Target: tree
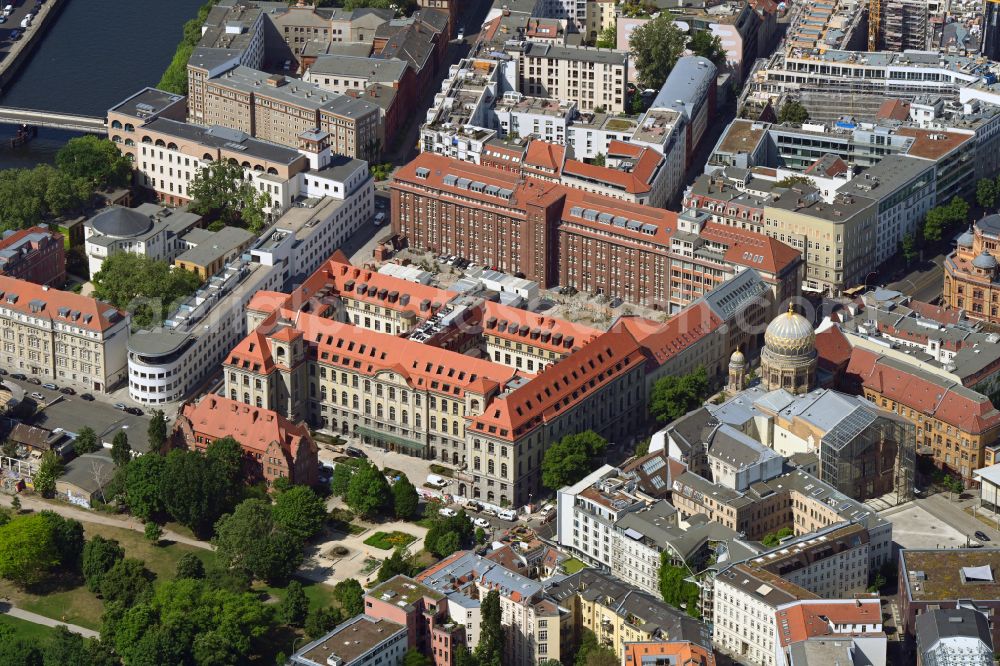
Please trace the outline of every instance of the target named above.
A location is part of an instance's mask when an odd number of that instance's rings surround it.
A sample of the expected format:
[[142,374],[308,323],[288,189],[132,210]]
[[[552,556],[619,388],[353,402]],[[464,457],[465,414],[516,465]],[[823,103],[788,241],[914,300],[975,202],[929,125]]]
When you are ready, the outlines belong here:
[[298,566],[303,557],[301,540],[284,530],[274,520],[270,505],[261,500],[249,499],[238,505],[233,513],[223,516],[216,525],[216,535],[212,541],[220,562],[228,568],[245,571],[257,579],[271,581],[287,579]]
[[612,49],[617,48],[617,22],[607,26],[598,36],[595,45],[599,48],[607,48]]
[[338,602],[345,616],[350,617],[360,614],[364,612],[364,591],[360,583],[355,579],[347,579],[337,583],[334,587],[333,595],[335,600]]
[[194,553],[188,552],[181,555],[177,562],[175,578],[203,579],[205,576],[204,562]]
[[139,456],[130,461],[124,469],[124,497],[125,503],[132,515],[143,520],[147,521],[164,510],[160,494],[160,485],[166,464],[166,459],[154,452],[145,455]]
[[409,648],[404,654],[402,662],[402,666],[431,666],[432,662],[431,659],[423,654],[415,648]]
[[406,475],[402,475],[392,486],[393,504],[395,517],[400,520],[409,520],[416,515],[419,504],[419,497],[413,484],[411,483]]
[[492,589],[481,602],[481,612],[480,639],[475,651],[475,657],[480,666],[501,666],[505,642],[504,637],[504,629],[501,623],[502,617],[498,590]]
[[481,544],[485,543],[487,539],[487,535],[485,531],[482,527],[477,527],[474,534],[475,540],[477,544]]
[[453,655],[453,666],[478,666],[475,656],[470,651],[464,644],[459,644],[454,648]]
[[645,88],[660,89],[675,64],[684,51],[687,39],[682,31],[674,24],[674,20],[669,12],[664,11],[657,17],[638,27],[632,32],[629,40],[639,80]]
[[97,438],[96,432],[90,426],[84,426],[78,433],[76,438],[73,443],[75,452],[78,456],[88,453],[96,452],[101,446]]
[[216,476],[219,482],[224,504],[226,510],[236,505],[239,500],[245,484],[244,469],[244,454],[241,444],[232,437],[228,436],[213,441],[206,446],[205,456],[212,473]]
[[761,539],[761,543],[768,548],[772,548],[779,545],[782,540],[794,534],[794,531],[788,527],[784,527],[776,531],[767,534]]
[[226,225],[246,228],[254,234],[259,234],[263,229],[267,220],[267,209],[271,203],[270,194],[259,191],[254,185],[251,176],[238,164],[225,161],[218,161],[200,169],[196,172],[189,187],[189,194],[192,200],[189,207],[191,211],[204,216],[209,220],[217,220]]
[[464,511],[460,511],[454,516],[448,517],[437,515],[424,538],[425,548],[439,557],[443,557],[461,549],[471,547],[474,541],[474,532],[472,523]]
[[33,482],[35,491],[46,497],[51,497],[55,492],[57,479],[63,472],[63,466],[55,452],[51,451],[43,452],[39,468],[34,477]]
[[410,557],[403,549],[397,548],[389,557],[384,560],[378,571],[377,582],[384,582],[398,575],[412,575],[417,568]]
[[76,573],[80,570],[85,542],[83,526],[78,520],[64,518],[52,511],[45,510],[38,513],[49,522],[60,565],[60,569]]
[[301,583],[295,580],[291,580],[286,588],[286,595],[279,605],[278,610],[278,617],[284,623],[292,626],[301,627],[306,619],[309,609],[309,602],[303,590]]
[[40,581],[53,568],[59,564],[59,553],[51,521],[42,514],[16,516],[0,528],[0,577],[10,580],[20,587],[27,587]]
[[914,235],[911,233],[907,233],[903,238],[901,242],[901,252],[904,258],[904,262],[908,266],[912,263],[917,256],[916,243]]
[[349,461],[338,462],[334,467],[331,479],[331,492],[338,497],[346,497],[349,487],[350,481],[357,467],[356,458]]
[[296,538],[304,542],[321,531],[325,523],[327,516],[325,504],[310,487],[300,485],[278,494],[275,501],[272,511],[275,522]]
[[592,160],[593,165],[600,167],[604,167],[606,164],[606,155],[603,153],[598,153]]
[[87,178],[75,178],[64,172],[56,170],[52,174],[48,181],[44,194],[44,202],[46,206],[53,215],[61,216],[69,212],[83,209],[93,193],[91,183]]
[[117,468],[124,468],[132,459],[132,450],[128,442],[127,436],[124,430],[119,430],[115,435],[113,439],[111,451],[111,456],[114,463]]
[[589,430],[584,432],[567,435],[546,450],[541,465],[543,485],[552,490],[557,490],[565,486],[575,483],[592,471],[594,462],[603,454],[607,446],[607,441],[595,432]]
[[992,208],[996,203],[998,193],[997,182],[991,178],[984,178],[977,181],[976,196],[977,203],[984,208]]
[[601,646],[587,653],[585,661],[585,666],[618,666],[621,662],[615,655],[613,651],[606,647]]
[[50,638],[44,645],[43,649],[44,661],[45,665],[87,666],[91,664],[87,641],[83,637],[68,630],[66,626],[60,625],[55,627]]
[[662,552],[661,557],[661,563],[659,571],[659,589],[664,602],[677,608],[686,610],[691,617],[699,617],[698,604],[700,596],[700,588],[695,584],[686,580],[690,574],[686,567],[674,565],[668,552]]
[[7,664],[15,664],[19,666],[44,666],[43,655],[42,651],[26,639],[17,636],[12,626],[0,625],[0,663]]
[[160,453],[166,441],[167,431],[167,425],[165,415],[162,410],[157,409],[153,411],[147,431],[151,451]]
[[211,468],[205,456],[193,451],[174,449],[166,456],[163,470],[160,477],[159,492],[164,509],[175,519],[202,535],[208,534],[220,515],[228,510],[227,483]]
[[71,178],[80,178],[87,179],[93,187],[102,189],[127,186],[131,182],[132,172],[132,164],[118,149],[114,143],[107,139],[102,139],[91,134],[71,139],[56,155],[56,164],[60,172]]
[[774,187],[791,188],[800,184],[807,185],[815,187],[815,181],[808,177],[800,175],[793,175],[791,176],[787,176],[776,182]]
[[[11,501],[11,509],[16,513],[14,514],[19,514],[22,508],[20,497],[16,494]],[[3,522],[0,524],[4,524],[9,521],[9,517],[5,512],[2,519],[0,518]]]
[[101,270],[91,277],[94,287],[94,297],[107,302],[132,313],[134,326],[140,328],[148,327],[160,324],[177,303],[191,295],[200,286],[201,281],[197,274],[184,270],[172,270],[168,262],[151,259],[143,255],[121,252],[112,255],[102,263]]
[[347,494],[345,499],[348,506],[354,511],[362,516],[371,517],[375,515],[385,508],[391,495],[389,485],[381,471],[368,461],[364,459],[358,466],[349,483]]
[[778,114],[778,121],[781,123],[787,123],[800,125],[806,122],[809,118],[809,114],[806,108],[799,102],[795,100],[788,100],[781,108]]
[[315,640],[319,638],[332,630],[342,622],[342,614],[335,608],[329,607],[312,610],[307,617],[304,626],[304,630],[307,636]]
[[163,535],[163,531],[162,527],[153,521],[145,522],[144,530],[144,534],[147,540],[148,540],[154,544],[158,544]]
[[721,67],[725,65],[727,61],[727,53],[722,44],[721,38],[706,30],[699,30],[692,35],[688,41],[687,48],[695,55],[703,57],[713,62],[716,66]]
[[947,224],[947,213],[945,209],[939,206],[929,210],[925,218],[923,230],[923,235],[926,240],[934,242],[941,240],[945,228]]
[[124,551],[117,540],[109,539],[97,535],[85,543],[83,551],[82,571],[88,589],[95,593],[99,592],[104,575],[118,562],[124,559]]
[[663,376],[654,384],[650,404],[650,413],[659,423],[666,423],[675,420],[701,404],[708,394],[708,386],[707,373],[704,367],[700,367],[693,372],[685,376],[667,375]]
[[142,560],[127,558],[118,561],[101,577],[100,588],[100,593],[106,602],[117,602],[129,607],[146,600],[152,591],[152,583],[153,574],[145,568],[145,564]]

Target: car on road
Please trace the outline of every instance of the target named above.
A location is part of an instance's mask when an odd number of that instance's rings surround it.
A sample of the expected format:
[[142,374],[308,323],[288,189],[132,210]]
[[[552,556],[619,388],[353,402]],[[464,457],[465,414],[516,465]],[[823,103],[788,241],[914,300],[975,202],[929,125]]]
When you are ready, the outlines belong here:
[[475,526],[480,528],[487,529],[491,528],[491,523],[487,519],[480,517],[473,521]]
[[21,38],[22,34],[22,30],[13,30],[10,35],[10,39],[13,41],[17,41]]
[[46,400],[44,396],[38,392],[31,392],[30,397],[36,400],[42,401]]
[[114,404],[114,408],[122,411],[126,411],[127,410],[127,406],[123,403],[119,403]]
[[508,521],[512,521],[516,520],[517,516],[516,511],[509,509],[502,509],[497,512],[497,517],[502,520]]
[[19,373],[15,373],[10,375],[10,377],[14,380],[24,381],[28,378],[23,374]]
[[143,412],[140,408],[134,407],[127,407],[125,411],[130,414],[138,416],[142,416]]
[[76,393],[74,389],[70,387],[62,387],[64,388],[59,389],[60,393],[67,395],[75,395],[75,392]]
[[465,502],[464,507],[467,511],[472,511],[477,512],[482,509],[482,505],[478,502],[474,500],[470,499]]
[[442,477],[434,474],[427,475],[427,478],[425,484],[430,487],[440,489],[447,485],[448,481]]
[[55,384],[51,383],[43,383],[42,387],[52,391],[58,390],[58,388]]
[[386,221],[386,216],[384,212],[378,212],[374,217],[373,223],[377,226],[381,226]]
[[360,449],[352,446],[347,446],[345,451],[348,456],[356,457],[367,458],[366,453]]
[[488,507],[484,507],[481,512],[485,516],[489,516],[494,517],[498,514],[497,513],[494,509]]
[[26,381],[31,384],[37,385],[41,385],[41,380],[37,378],[33,377],[29,377]]
[[80,398],[85,401],[93,401],[95,400],[94,396],[88,393],[80,394]]
[[453,517],[457,516],[457,512],[453,509],[446,507],[439,509],[439,515],[446,517]]
[[974,534],[975,538],[981,541],[986,542],[990,541],[990,537],[982,531],[976,531]]
[[458,41],[464,41],[465,37],[464,28],[460,28],[458,32],[457,37]]

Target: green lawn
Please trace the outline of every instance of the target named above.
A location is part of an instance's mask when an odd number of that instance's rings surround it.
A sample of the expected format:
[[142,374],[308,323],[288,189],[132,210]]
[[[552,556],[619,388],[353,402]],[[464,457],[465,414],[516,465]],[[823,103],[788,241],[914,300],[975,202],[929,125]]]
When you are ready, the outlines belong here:
[[37,646],[41,647],[53,637],[55,629],[6,615],[0,613],[0,626],[12,627],[15,637],[24,639]]
[[[58,620],[92,629],[99,630],[103,605],[102,601],[81,582],[40,593],[23,591],[6,581],[0,581],[0,596],[7,596],[18,607]],[[185,552],[193,552],[201,558],[207,566],[214,562],[215,553],[184,544],[172,543],[165,546],[156,546],[146,540],[143,534],[127,529],[84,522],[85,537],[89,539],[96,535],[118,540],[127,556],[143,560],[148,568],[157,575],[157,580],[168,580],[174,577],[177,561]]]
[[364,541],[365,544],[384,550],[393,550],[399,547],[405,547],[417,539],[412,535],[397,531],[388,532],[378,531],[373,534]]
[[563,567],[568,575],[571,575],[587,567],[585,563],[575,558],[571,558],[563,563]]

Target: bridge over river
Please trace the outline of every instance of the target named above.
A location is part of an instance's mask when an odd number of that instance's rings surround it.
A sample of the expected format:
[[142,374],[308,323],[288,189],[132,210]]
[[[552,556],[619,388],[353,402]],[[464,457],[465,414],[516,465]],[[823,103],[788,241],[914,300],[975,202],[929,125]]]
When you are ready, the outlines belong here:
[[25,125],[71,131],[102,134],[106,133],[105,118],[69,113],[0,106],[0,124],[6,124]]

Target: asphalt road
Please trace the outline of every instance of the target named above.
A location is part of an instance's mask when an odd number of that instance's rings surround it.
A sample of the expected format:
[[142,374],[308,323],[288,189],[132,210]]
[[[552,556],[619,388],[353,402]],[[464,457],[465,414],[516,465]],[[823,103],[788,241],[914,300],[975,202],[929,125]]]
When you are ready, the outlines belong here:
[[921,262],[912,270],[901,279],[887,285],[887,287],[912,296],[916,300],[927,302],[932,302],[941,297],[943,290],[943,270],[942,266],[945,258],[945,254],[939,254]]

